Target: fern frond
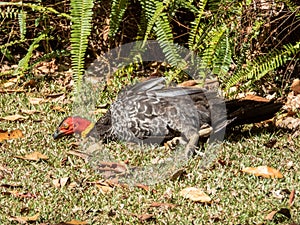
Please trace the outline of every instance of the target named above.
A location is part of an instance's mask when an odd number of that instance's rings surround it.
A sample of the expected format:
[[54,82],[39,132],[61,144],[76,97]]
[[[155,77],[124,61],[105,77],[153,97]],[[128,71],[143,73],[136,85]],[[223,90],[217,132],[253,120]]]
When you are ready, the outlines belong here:
[[202,28],[201,21],[203,15],[204,9],[207,3],[207,0],[203,0],[199,2],[200,6],[198,9],[198,13],[196,19],[190,24],[192,25],[189,37],[188,44],[190,50],[195,50],[198,44],[199,43],[197,39],[202,35],[203,29],[200,28]]
[[21,10],[19,14],[18,15],[18,20],[20,28],[20,30],[21,40],[25,39],[26,29],[26,11]]
[[212,70],[213,70],[213,74],[215,74],[219,77],[221,77],[225,75],[229,70],[231,64],[232,58],[232,49],[231,49],[229,33],[228,29],[226,29],[226,32],[222,37],[216,50],[215,57],[214,55]]
[[[298,42],[294,45],[285,45],[281,51],[276,50],[268,54],[267,56],[259,57],[253,62],[249,62],[247,63],[245,68],[241,70],[240,70],[230,78],[226,85],[226,90],[240,82],[242,82],[248,80],[250,81],[250,83],[248,82],[247,86],[260,79],[270,72],[281,66],[289,60],[292,55],[297,55],[300,51],[300,42]],[[244,88],[246,88],[245,85]]]
[[176,46],[173,42],[173,34],[166,13],[162,13],[158,20],[156,21],[154,29],[156,36],[157,34],[157,39],[161,47],[163,52],[165,55],[168,62],[169,63],[173,66],[178,67],[182,67],[184,63],[183,64],[183,60],[178,53]]
[[91,31],[91,22],[93,13],[92,8],[93,10],[93,0],[71,0],[71,14],[72,18],[71,33],[71,47],[72,45],[71,54],[73,73],[73,75],[76,86],[77,93],[81,88],[83,78],[84,68],[84,58],[88,42],[88,37]]
[[29,68],[29,61],[32,56],[33,51],[38,47],[39,47],[39,42],[47,38],[46,34],[41,34],[41,35],[34,39],[33,43],[30,46],[25,56],[20,60],[18,64],[18,68],[14,71],[13,75],[16,75],[21,74]]
[[124,14],[127,8],[128,4],[128,0],[113,0],[112,3],[110,15],[110,19],[109,26],[110,26],[109,33],[109,37],[112,38],[116,34],[118,30]]
[[144,37],[143,46],[144,46],[146,41],[147,41],[149,35],[152,30],[155,23],[159,20],[162,13],[165,9],[163,2],[155,1],[155,0],[153,1],[142,1],[142,4],[141,4],[146,16],[148,21],[146,31],[144,35]]

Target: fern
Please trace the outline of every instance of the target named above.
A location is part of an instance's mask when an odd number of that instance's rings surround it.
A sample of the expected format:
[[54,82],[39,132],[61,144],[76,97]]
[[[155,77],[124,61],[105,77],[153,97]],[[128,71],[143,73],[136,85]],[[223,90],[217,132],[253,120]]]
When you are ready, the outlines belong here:
[[229,33],[228,29],[226,29],[226,32],[221,39],[219,45],[216,50],[215,56],[213,60],[213,74],[215,74],[219,77],[221,77],[225,75],[229,70],[232,58],[232,49],[231,49]]
[[226,25],[222,24],[221,25],[221,26],[211,30],[206,37],[207,38],[203,41],[206,42],[207,42],[206,45],[207,46],[201,55],[202,57],[202,69],[210,68],[212,64],[212,60],[213,60],[222,37],[227,28]]
[[300,51],[300,42],[298,42],[294,45],[285,45],[281,51],[275,50],[267,55],[268,56],[259,57],[253,62],[249,62],[247,63],[245,68],[241,70],[240,70],[232,76],[229,80],[226,85],[226,90],[240,82],[242,82],[248,80],[250,81],[243,88],[246,88],[251,84],[256,81],[260,79],[270,72],[281,66],[289,60],[292,55],[297,55]]
[[203,0],[199,2],[200,6],[199,10],[198,8],[198,13],[196,18],[191,24],[191,29],[188,42],[189,49],[193,51],[194,50],[196,49],[198,44],[199,44],[198,39],[198,37],[202,35],[203,29],[200,28],[204,25],[201,25],[201,20],[203,15],[204,9],[207,3],[207,0]]
[[148,21],[146,31],[144,35],[144,39],[143,46],[144,46],[146,41],[147,41],[149,35],[152,30],[155,23],[159,20],[161,15],[165,8],[163,4],[163,2],[153,1],[142,1],[141,4],[145,12],[146,17]]
[[39,42],[42,40],[46,39],[47,36],[45,34],[41,34],[41,35],[34,39],[33,43],[30,46],[28,50],[26,55],[20,60],[18,64],[18,68],[13,72],[13,75],[17,75],[21,74],[21,76],[24,72],[24,71],[28,70],[29,66],[29,62],[33,52],[38,46],[39,48]]
[[76,84],[76,92],[78,92],[81,88],[83,78],[84,68],[84,58],[88,42],[88,37],[91,31],[91,23],[93,11],[92,12],[93,4],[93,0],[71,0],[71,8],[72,23],[71,30],[71,44],[72,48],[71,50],[71,54],[73,73],[74,80]]
[[109,33],[109,37],[112,38],[116,34],[118,30],[124,14],[127,8],[128,4],[128,0],[113,0],[112,3],[110,17],[110,21],[109,25],[110,25]]
[[18,20],[20,28],[20,30],[21,40],[25,39],[26,29],[26,11],[21,10],[19,14],[18,15]]

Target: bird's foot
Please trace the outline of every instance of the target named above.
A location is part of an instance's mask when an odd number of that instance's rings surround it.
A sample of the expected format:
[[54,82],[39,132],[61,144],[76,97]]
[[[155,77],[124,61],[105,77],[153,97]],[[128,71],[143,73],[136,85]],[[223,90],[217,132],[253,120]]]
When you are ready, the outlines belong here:
[[181,145],[185,145],[186,143],[186,142],[183,137],[176,137],[172,139],[173,140],[167,141],[165,144],[164,142],[164,146],[166,149],[173,150],[177,147],[175,146]]

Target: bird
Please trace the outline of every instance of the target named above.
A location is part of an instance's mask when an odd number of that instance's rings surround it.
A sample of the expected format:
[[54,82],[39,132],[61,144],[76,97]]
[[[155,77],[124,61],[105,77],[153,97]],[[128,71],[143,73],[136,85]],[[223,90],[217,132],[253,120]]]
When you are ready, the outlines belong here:
[[239,125],[254,123],[272,118],[281,108],[283,105],[282,101],[249,99],[240,99],[226,100],[219,96],[218,92],[196,87],[190,87],[168,86],[164,77],[150,79],[127,87],[121,91],[106,113],[95,123],[85,118],[78,116],[71,116],[64,119],[60,124],[53,135],[53,139],[58,139],[64,136],[71,135],[75,133],[81,135],[82,138],[92,137],[104,142],[119,140],[127,142],[133,142],[139,144],[161,144],[168,143],[171,145],[179,143],[185,145],[185,155],[189,158],[194,155],[199,142],[205,140],[209,139],[213,141],[223,134],[226,130]]

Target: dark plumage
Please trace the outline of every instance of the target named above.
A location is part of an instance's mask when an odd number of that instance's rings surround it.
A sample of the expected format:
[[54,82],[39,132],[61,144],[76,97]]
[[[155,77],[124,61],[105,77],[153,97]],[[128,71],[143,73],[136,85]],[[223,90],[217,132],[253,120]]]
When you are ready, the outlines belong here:
[[[107,113],[101,118],[97,122],[93,128],[89,123],[86,123],[90,128],[87,135],[95,137],[102,140],[120,140],[141,143],[163,143],[176,137],[180,137],[187,143],[187,155],[192,154],[199,138],[199,131],[204,127],[211,126],[213,130],[212,134],[216,135],[223,132],[228,127],[249,123],[257,122],[271,118],[282,106],[282,102],[247,100],[235,100],[225,101],[214,92],[199,88],[182,87],[166,87],[164,78],[156,78],[128,87],[120,93],[117,99],[111,106]],[[76,117],[73,117],[72,133],[82,133],[83,127],[79,130],[75,129]],[[63,135],[60,126],[54,135],[54,139]],[[65,125],[64,120],[60,125]]]

